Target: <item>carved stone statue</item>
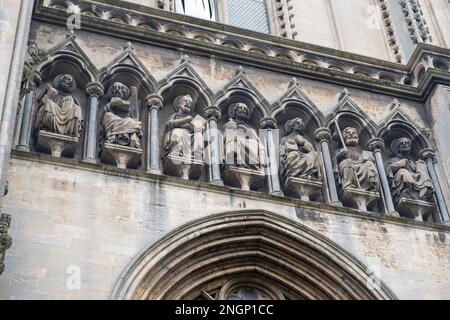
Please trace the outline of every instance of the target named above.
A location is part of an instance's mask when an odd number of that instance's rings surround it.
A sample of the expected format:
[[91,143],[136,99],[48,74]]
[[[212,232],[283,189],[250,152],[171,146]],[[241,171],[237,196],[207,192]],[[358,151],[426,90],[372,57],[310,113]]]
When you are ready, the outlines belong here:
[[247,124],[250,116],[250,109],[245,103],[236,103],[230,107],[229,112],[230,120],[225,124],[224,133],[225,158],[226,164],[235,166],[252,170],[260,170],[266,166],[266,155],[265,148],[257,134],[256,130]]
[[392,141],[391,146],[391,151],[394,156],[390,160],[387,165],[387,175],[391,185],[392,193],[395,202],[398,203],[402,197],[415,200],[431,201],[434,190],[433,184],[428,172],[426,163],[422,160],[415,161],[410,157],[411,147],[411,139],[404,137]]
[[61,74],[54,78],[53,85],[47,84],[42,94],[37,100],[41,102],[41,106],[37,113],[35,127],[37,131],[44,130],[53,133],[72,137],[79,138],[82,128],[82,115],[80,106],[77,100],[72,94],[76,88],[76,83],[73,77],[68,74]]
[[341,181],[342,189],[351,188],[367,191],[379,191],[379,179],[376,167],[372,159],[364,157],[361,147],[359,145],[359,138],[357,130],[352,127],[348,127],[343,130],[343,141],[346,145],[342,148],[338,149],[336,156],[336,160],[338,168],[339,177]]
[[193,98],[189,95],[178,96],[174,101],[174,108],[176,112],[170,116],[166,126],[166,131],[163,146],[164,144],[164,158],[167,158],[169,155],[177,157],[187,158],[191,159],[193,155],[194,125],[193,121],[194,119],[194,115],[192,111]]
[[2,214],[0,218],[0,275],[2,274],[5,268],[4,261],[5,261],[6,251],[7,250],[11,247],[12,243],[11,237],[8,234],[8,230],[10,226],[11,217],[9,215],[3,214]]
[[132,101],[129,101],[130,95],[130,88],[120,82],[116,82],[108,89],[108,95],[110,98],[110,102],[106,105],[105,110],[106,112],[103,118],[102,125],[104,142],[112,144],[116,144],[133,148],[141,149],[141,140],[143,136],[141,122],[134,118],[137,116],[133,113],[133,108],[137,108],[137,106],[132,106]]
[[294,177],[311,180],[321,180],[319,156],[314,149],[313,145],[303,136],[304,132],[304,121],[300,118],[295,118],[286,122],[285,127],[285,136],[281,139],[280,146],[280,173],[283,181],[286,181],[290,177]]

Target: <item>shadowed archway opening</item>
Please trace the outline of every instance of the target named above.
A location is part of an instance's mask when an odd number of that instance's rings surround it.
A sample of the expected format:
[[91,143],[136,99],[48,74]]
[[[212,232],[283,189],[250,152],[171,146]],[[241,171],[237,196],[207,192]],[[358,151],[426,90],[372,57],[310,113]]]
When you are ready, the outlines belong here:
[[335,299],[339,300],[352,299],[372,300],[396,299],[394,294],[360,262],[343,249],[330,240],[307,227],[285,217],[266,211],[240,211],[213,215],[189,223],[171,232],[142,252],[123,273],[116,285],[112,297],[118,299],[228,299],[233,300],[244,299]]

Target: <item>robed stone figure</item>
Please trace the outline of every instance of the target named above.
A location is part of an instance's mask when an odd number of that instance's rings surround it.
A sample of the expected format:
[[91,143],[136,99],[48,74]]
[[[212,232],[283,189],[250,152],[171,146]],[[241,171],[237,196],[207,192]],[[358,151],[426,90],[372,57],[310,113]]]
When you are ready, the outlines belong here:
[[35,127],[37,131],[44,130],[53,133],[72,137],[79,138],[82,130],[82,114],[80,105],[76,98],[72,95],[76,88],[76,83],[74,78],[69,74],[62,74],[55,77],[53,84],[47,84],[38,100],[42,104],[38,111],[35,123]]
[[170,156],[191,159],[194,155],[194,151],[202,152],[202,148],[203,138],[194,139],[197,130],[200,135],[202,134],[202,128],[197,128],[195,127],[203,124],[196,123],[196,118],[193,112],[193,98],[189,95],[183,95],[176,98],[173,105],[175,113],[171,115],[166,125],[163,147],[163,159]]
[[285,135],[280,142],[280,174],[283,181],[286,181],[290,177],[300,178],[310,180],[321,180],[319,155],[314,149],[313,145],[304,137],[304,130],[305,126],[303,120],[300,118],[294,118],[287,121],[285,125]]
[[359,138],[357,130],[352,127],[347,127],[342,131],[343,141],[346,146],[337,150],[335,157],[337,163],[337,167],[342,188],[344,190],[349,187],[366,191],[373,191],[375,192],[379,190],[379,179],[376,167],[372,159],[363,155],[363,151],[359,144]]
[[224,127],[224,141],[225,163],[228,165],[236,167],[259,171],[266,166],[266,153],[265,148],[260,139],[255,129],[252,128],[248,123],[250,113],[250,109],[245,103],[237,103],[229,107],[229,120]]
[[403,138],[395,139],[391,144],[391,151],[393,156],[389,161],[387,165],[387,173],[391,186],[392,194],[395,202],[398,203],[402,197],[415,200],[431,201],[434,190],[432,181],[429,175],[426,163],[422,160],[414,161],[411,156],[411,140],[406,137],[401,137]]
[[137,118],[136,113],[136,99],[130,99],[131,91],[129,87],[120,82],[116,82],[108,89],[108,96],[110,97],[110,101],[105,108],[105,112],[102,123],[102,133],[104,142],[141,149],[141,140],[143,136],[142,129],[142,123],[135,118]]

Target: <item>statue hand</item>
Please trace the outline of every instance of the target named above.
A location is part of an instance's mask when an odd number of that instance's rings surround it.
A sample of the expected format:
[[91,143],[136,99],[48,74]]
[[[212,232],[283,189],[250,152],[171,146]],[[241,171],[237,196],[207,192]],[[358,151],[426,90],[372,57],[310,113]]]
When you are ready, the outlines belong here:
[[66,96],[63,98],[63,102],[73,102],[73,97],[71,96]]
[[296,139],[297,144],[301,145],[301,146],[305,145],[306,140],[305,139],[305,138],[301,136],[297,136]]

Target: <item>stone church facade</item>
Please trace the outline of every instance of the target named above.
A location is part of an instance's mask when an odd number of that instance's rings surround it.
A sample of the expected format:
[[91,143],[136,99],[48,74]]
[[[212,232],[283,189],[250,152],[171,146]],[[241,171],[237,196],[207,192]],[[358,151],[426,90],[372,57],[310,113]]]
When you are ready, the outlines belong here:
[[2,192],[0,230],[0,299],[450,299],[450,125],[450,3],[445,0],[158,0],[83,0],[5,0],[0,11],[1,60],[0,167]]

